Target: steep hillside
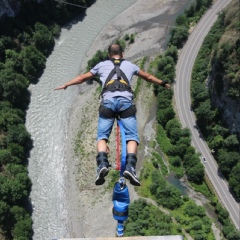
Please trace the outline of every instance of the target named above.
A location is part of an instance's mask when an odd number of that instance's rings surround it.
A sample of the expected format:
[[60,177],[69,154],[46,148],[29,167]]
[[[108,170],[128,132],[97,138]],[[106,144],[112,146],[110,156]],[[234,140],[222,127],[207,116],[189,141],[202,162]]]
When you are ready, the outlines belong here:
[[240,27],[239,16],[240,6],[238,1],[234,0],[226,9],[222,17],[223,24],[225,27],[223,34],[213,52],[211,66],[212,70],[209,83],[209,87],[211,92],[211,99],[215,106],[219,109],[221,116],[223,120],[227,125],[233,134],[240,134],[240,104],[239,106],[240,99],[240,42],[239,35]]
[[239,152],[240,130],[240,108],[239,104],[240,98],[240,31],[239,10],[240,6],[238,0],[232,0],[228,7],[223,10],[219,15],[218,19],[205,39],[202,46],[195,63],[192,78],[191,90],[192,100],[192,106],[197,118],[197,123],[215,158],[218,163],[219,169],[228,182],[230,187],[237,199],[240,199],[240,156]]

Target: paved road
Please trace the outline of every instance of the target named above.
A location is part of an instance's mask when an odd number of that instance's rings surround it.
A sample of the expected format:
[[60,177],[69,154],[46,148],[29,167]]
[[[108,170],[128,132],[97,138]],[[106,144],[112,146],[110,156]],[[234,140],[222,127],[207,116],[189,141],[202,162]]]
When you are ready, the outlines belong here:
[[205,37],[214,23],[217,19],[217,14],[226,6],[232,1],[230,0],[217,0],[211,8],[205,15],[201,20],[194,30],[183,49],[178,61],[176,69],[176,83],[174,87],[176,105],[178,114],[183,127],[186,127],[190,129],[192,134],[192,144],[201,155],[205,157],[208,162],[204,163],[206,173],[217,193],[220,200],[228,211],[233,222],[236,227],[240,230],[240,210],[239,205],[234,199],[229,191],[228,183],[218,175],[218,167],[208,147],[203,138],[200,137],[198,131],[196,127],[196,122],[194,113],[190,109],[191,102],[190,91],[190,87],[191,75],[194,62],[200,48]]

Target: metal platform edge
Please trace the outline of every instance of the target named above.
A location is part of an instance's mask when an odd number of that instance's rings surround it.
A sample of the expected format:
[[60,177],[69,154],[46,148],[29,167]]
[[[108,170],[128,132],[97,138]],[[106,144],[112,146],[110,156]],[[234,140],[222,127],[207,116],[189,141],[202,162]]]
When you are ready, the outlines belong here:
[[117,240],[121,239],[126,240],[182,240],[184,239],[183,236],[179,235],[170,235],[168,236],[144,236],[126,237],[116,237],[102,238],[104,237],[96,238],[57,238],[51,240]]

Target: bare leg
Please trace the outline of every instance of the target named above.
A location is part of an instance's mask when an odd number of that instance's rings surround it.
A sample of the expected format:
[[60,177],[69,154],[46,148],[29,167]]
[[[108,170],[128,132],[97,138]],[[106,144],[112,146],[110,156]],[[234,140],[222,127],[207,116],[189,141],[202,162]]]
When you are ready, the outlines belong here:
[[127,153],[132,153],[136,154],[137,152],[137,142],[133,140],[131,140],[127,142]]
[[108,152],[108,149],[106,140],[102,139],[103,140],[99,140],[97,143],[97,152]]

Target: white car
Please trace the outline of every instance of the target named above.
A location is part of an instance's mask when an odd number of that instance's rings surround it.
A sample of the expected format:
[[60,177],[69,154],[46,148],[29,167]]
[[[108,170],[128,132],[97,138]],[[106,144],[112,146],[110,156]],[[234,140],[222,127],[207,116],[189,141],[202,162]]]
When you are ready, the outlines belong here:
[[202,160],[205,164],[207,162],[204,156],[203,158],[202,156]]

